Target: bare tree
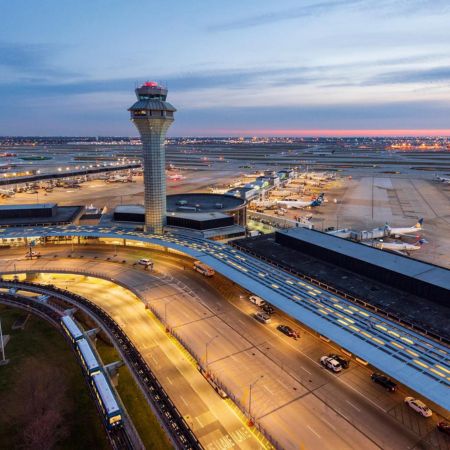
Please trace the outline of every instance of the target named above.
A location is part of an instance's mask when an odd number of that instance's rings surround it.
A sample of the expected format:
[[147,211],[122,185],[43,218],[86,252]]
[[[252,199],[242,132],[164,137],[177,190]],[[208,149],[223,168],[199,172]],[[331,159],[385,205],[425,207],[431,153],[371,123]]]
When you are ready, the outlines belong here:
[[51,450],[55,444],[67,435],[68,430],[64,423],[64,415],[68,408],[68,399],[66,395],[67,387],[64,374],[60,368],[50,366],[37,358],[29,358],[23,363],[21,373],[16,381],[14,390],[9,397],[7,408],[13,408],[16,422],[24,424],[22,431],[22,443],[24,448],[36,450]]

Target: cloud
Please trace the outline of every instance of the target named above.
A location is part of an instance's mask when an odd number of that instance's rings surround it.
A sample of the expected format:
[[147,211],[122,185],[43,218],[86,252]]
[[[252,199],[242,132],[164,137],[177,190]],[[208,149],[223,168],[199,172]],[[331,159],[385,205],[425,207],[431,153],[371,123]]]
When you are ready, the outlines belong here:
[[0,68],[6,69],[11,73],[15,75],[15,80],[19,76],[21,81],[27,81],[40,80],[65,76],[75,76],[75,73],[54,66],[50,61],[56,58],[62,49],[55,45],[35,44],[24,44],[5,42],[0,42]]
[[209,31],[226,31],[249,28],[295,19],[309,17],[319,15],[323,13],[330,12],[338,8],[345,7],[343,8],[363,3],[363,0],[332,0],[330,1],[323,1],[299,7],[276,12],[267,13],[230,21],[217,24],[208,28]]
[[405,70],[383,73],[372,77],[360,84],[363,85],[395,84],[428,83],[450,82],[450,66],[442,66],[427,69]]

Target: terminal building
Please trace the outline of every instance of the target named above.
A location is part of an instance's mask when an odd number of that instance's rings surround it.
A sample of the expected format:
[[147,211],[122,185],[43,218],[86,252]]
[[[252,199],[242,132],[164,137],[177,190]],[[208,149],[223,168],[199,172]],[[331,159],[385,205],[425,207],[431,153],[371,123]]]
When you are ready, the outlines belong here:
[[20,227],[43,226],[52,226],[59,225],[78,224],[83,214],[84,210],[84,206],[59,206],[55,203],[43,203],[41,204],[28,204],[6,205],[0,205],[0,227]]
[[[179,231],[197,234],[201,237],[217,240],[228,239],[245,236],[246,226],[246,200],[228,195],[201,193],[190,193],[188,194],[177,194],[167,196],[167,210],[165,230],[173,232]],[[129,224],[142,225],[145,220],[145,211],[143,205],[121,205],[115,208],[113,215],[113,222]]]

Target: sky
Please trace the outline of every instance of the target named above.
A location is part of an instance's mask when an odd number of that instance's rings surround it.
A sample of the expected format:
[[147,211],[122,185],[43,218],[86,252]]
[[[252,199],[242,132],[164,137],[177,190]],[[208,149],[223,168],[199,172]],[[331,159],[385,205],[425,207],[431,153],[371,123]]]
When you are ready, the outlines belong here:
[[169,133],[173,136],[280,135],[292,136],[327,135],[380,135],[427,134],[450,135],[450,0],[159,0],[78,0],[74,3],[55,0],[1,0],[0,8],[0,135],[45,136],[59,135],[82,136],[137,136],[126,109],[135,102],[134,87],[145,80],[155,80],[166,84],[169,89],[169,100],[177,109],[176,120]]

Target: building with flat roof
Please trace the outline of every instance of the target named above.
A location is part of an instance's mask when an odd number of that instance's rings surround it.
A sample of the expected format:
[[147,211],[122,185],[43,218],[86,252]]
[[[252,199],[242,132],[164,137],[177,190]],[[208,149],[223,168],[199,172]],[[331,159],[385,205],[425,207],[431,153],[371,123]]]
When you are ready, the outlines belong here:
[[449,307],[450,299],[450,270],[428,263],[417,260],[398,254],[385,251],[318,231],[304,228],[296,228],[276,232],[276,242],[333,263],[384,283]]
[[56,225],[78,224],[79,220],[82,215],[84,210],[84,206],[59,206],[55,203],[44,203],[42,204],[28,204],[6,205],[0,205],[0,227],[22,227],[33,226]]

